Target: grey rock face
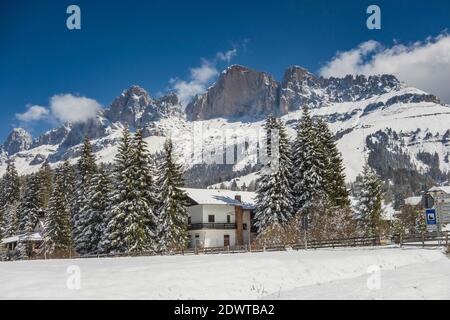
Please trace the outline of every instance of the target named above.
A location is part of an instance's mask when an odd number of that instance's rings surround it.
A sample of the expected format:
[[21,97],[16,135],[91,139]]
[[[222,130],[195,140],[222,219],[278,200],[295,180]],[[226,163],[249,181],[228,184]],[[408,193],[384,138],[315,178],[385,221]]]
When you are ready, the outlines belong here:
[[218,117],[263,116],[272,113],[279,115],[283,115],[291,111],[300,109],[303,105],[307,104],[312,108],[321,107],[336,102],[348,102],[362,100],[402,88],[400,82],[392,75],[369,76],[371,77],[349,75],[343,78],[324,78],[315,76],[302,67],[294,66],[288,68],[285,73],[281,84],[274,80],[270,75],[240,66],[232,66],[222,73],[217,82],[205,93],[194,98],[192,102],[186,107],[186,113],[189,119],[196,120],[202,120]]
[[163,118],[174,116],[183,117],[184,115],[178,96],[174,93],[169,94],[164,96],[157,100],[153,100],[151,104],[147,105],[144,112],[138,122],[139,122],[142,127],[150,126],[153,122]]
[[114,100],[109,109],[105,110],[104,114],[106,118],[112,122],[120,122],[135,127],[139,125],[139,120],[144,112],[147,106],[153,102],[153,100],[150,96],[147,91],[142,88],[138,86],[133,86],[128,89],[122,92],[122,94]]
[[133,86],[123,92],[120,96],[113,101],[110,108],[105,110],[104,115],[111,123],[118,122],[137,128],[138,127],[145,127],[151,122],[167,116],[178,115],[182,115],[182,109],[178,98],[176,94],[172,93],[162,97],[161,99],[155,99],[150,96],[149,93],[139,86]]
[[109,122],[105,119],[99,115],[98,116],[85,122],[81,123],[77,123],[73,124],[71,129],[63,142],[60,146],[60,148],[67,148],[81,143],[86,136],[90,139],[96,139],[102,137],[106,134],[106,129],[109,124]]
[[32,165],[36,165],[41,164],[45,162],[46,158],[44,155],[38,154],[31,160],[29,164]]
[[361,100],[370,98],[371,97],[387,93],[393,90],[397,90],[401,88],[401,84],[395,76],[391,75],[379,75],[367,77],[363,75],[352,76],[354,75],[348,75],[343,78],[320,78],[321,84],[329,97],[329,101],[334,102],[348,102]]
[[32,144],[32,135],[25,130],[21,128],[14,128],[8,136],[3,145],[4,150],[9,154],[7,155],[12,155],[18,152],[23,151],[29,149]]
[[32,148],[37,147],[43,145],[58,145],[62,143],[66,138],[73,126],[69,123],[67,123],[62,126],[58,128],[53,129],[43,134],[37,138],[33,141]]
[[326,103],[326,95],[319,79],[302,67],[294,66],[287,68],[281,85],[280,104],[280,109],[283,115],[293,110],[298,110],[300,106],[307,104],[311,107],[319,107]]
[[256,116],[273,112],[278,113],[277,109],[279,97],[279,83],[266,73],[258,72],[242,66],[235,65],[230,67],[221,74],[217,82],[204,94],[196,97],[186,108],[186,113],[190,119],[194,120],[205,119],[209,119],[217,117]]

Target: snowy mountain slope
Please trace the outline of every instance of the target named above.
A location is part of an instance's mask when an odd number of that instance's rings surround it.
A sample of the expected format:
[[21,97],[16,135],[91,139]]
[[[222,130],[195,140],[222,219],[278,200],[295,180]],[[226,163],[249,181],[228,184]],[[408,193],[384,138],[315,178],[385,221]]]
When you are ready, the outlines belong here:
[[[432,102],[394,103],[369,112],[366,107],[376,103],[384,103],[396,97],[412,94],[417,95],[426,94],[421,91],[413,88],[405,87],[394,92],[390,92],[383,95],[365,100],[352,102],[334,103],[327,107],[311,109],[313,115],[327,120],[331,130],[340,137],[338,141],[338,148],[342,153],[346,167],[347,181],[353,181],[361,170],[367,155],[366,149],[366,137],[380,130],[392,129],[402,136],[402,140],[394,141],[404,153],[408,154],[418,169],[425,170],[429,167],[417,158],[419,152],[437,153],[439,157],[439,167],[445,171],[450,170],[450,164],[446,160],[450,151],[450,145],[444,137],[446,133],[450,128],[450,107]],[[301,110],[289,113],[281,118],[289,127],[289,133],[294,137],[296,124],[301,115]],[[249,124],[245,123],[240,124],[241,129],[250,126],[260,128],[262,121]],[[228,127],[236,127],[235,122],[229,122]],[[248,186],[248,175],[242,178]],[[207,122],[210,127],[212,120]],[[222,122],[219,126],[225,126]]]
[[[419,170],[426,171],[431,167],[424,153],[437,154],[440,170],[449,170],[450,138],[450,107],[440,103],[438,98],[418,89],[405,86],[392,76],[386,75],[369,77],[319,78],[299,67],[291,67],[286,71],[283,81],[279,83],[268,75],[240,66],[232,66],[223,72],[218,81],[210,87],[206,93],[195,98],[184,112],[177,95],[170,94],[159,99],[153,98],[143,89],[135,85],[122,92],[113,102],[110,108],[102,110],[95,118],[85,123],[65,124],[46,133],[30,142],[25,133],[19,135],[25,141],[13,141],[14,149],[2,147],[0,151],[0,175],[5,171],[7,158],[15,161],[20,173],[25,174],[36,171],[47,158],[52,166],[67,158],[74,163],[79,155],[82,140],[86,134],[91,139],[98,161],[110,162],[114,159],[117,143],[124,125],[128,125],[133,132],[136,127],[143,127],[146,139],[152,152],[160,151],[165,137],[171,136],[187,170],[200,163],[219,163],[225,160],[234,164],[234,170],[238,171],[257,162],[258,146],[257,142],[264,120],[268,113],[277,113],[288,126],[288,133],[293,137],[296,124],[301,115],[301,105],[307,103],[311,106],[313,116],[325,119],[338,139],[338,146],[343,154],[348,181],[353,181],[362,168],[367,153],[368,135],[373,140],[379,139],[373,135],[383,131],[389,139],[387,146],[393,152],[402,152],[410,156],[412,164]],[[242,157],[233,157],[235,151]]]

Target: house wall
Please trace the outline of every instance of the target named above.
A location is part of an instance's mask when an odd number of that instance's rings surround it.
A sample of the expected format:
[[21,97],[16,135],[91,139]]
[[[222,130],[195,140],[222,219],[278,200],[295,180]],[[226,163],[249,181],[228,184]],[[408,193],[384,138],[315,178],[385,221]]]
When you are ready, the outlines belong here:
[[[206,247],[204,248],[213,247],[224,247],[224,236],[229,234],[230,238],[230,246],[234,246],[236,241],[235,238],[235,230],[233,229],[229,230],[204,229],[200,230],[194,230],[188,231],[191,237],[190,248],[201,247]],[[198,234],[198,238],[194,237]]]
[[191,218],[191,223],[202,223],[203,221],[203,206],[201,205],[194,205],[196,206],[191,206],[187,208],[188,214]]
[[215,223],[227,223],[227,215],[230,215],[230,223],[235,223],[235,219],[234,206],[220,205],[211,205],[205,204],[207,205],[196,205],[188,207],[188,213],[191,218],[191,223],[208,223],[208,215],[215,215]]
[[235,223],[235,217],[234,206],[222,205],[203,205],[203,221],[204,223],[208,223],[208,216],[210,215],[214,215],[215,217],[215,223],[227,223],[227,215],[230,215],[230,223]]
[[[215,215],[215,223],[227,223],[227,215],[230,215],[230,223],[236,223],[234,206],[222,205],[210,205],[207,204],[203,205],[196,205],[188,207],[188,213],[191,218],[191,224],[200,223],[208,223],[208,215]],[[224,246],[224,235],[230,235],[230,246],[236,246],[236,229],[219,230],[217,229],[202,229],[200,230],[193,230],[189,231],[190,237],[190,247],[219,247]],[[244,210],[243,215],[243,223],[247,225],[246,230],[243,231],[244,244],[249,244],[251,240],[250,235],[251,227],[250,210]],[[195,235],[199,235],[196,239]]]

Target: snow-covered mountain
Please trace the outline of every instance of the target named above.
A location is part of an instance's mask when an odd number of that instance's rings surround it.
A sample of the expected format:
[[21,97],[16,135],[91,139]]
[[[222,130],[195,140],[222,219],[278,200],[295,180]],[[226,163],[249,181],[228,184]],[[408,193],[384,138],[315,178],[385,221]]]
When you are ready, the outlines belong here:
[[[425,171],[436,165],[443,171],[449,170],[450,106],[441,103],[437,97],[415,88],[408,87],[391,75],[370,76],[347,76],[343,78],[324,78],[315,76],[303,68],[294,66],[287,69],[281,83],[266,73],[235,65],[223,71],[216,82],[203,94],[197,96],[183,109],[177,96],[173,93],[158,99],[154,98],[140,86],[133,86],[121,93],[108,108],[99,112],[95,118],[83,123],[67,123],[34,139],[23,129],[14,129],[0,149],[0,175],[5,171],[7,158],[14,161],[21,174],[35,172],[47,158],[51,164],[56,164],[66,157],[76,162],[83,137],[87,135],[92,141],[94,150],[99,161],[109,162],[113,160],[122,128],[126,123],[133,130],[137,127],[143,127],[146,139],[152,152],[160,150],[166,136],[171,135],[183,154],[185,165],[188,169],[201,162],[206,154],[218,159],[236,145],[241,137],[251,130],[258,131],[269,113],[277,114],[288,125],[289,133],[293,135],[296,122],[301,116],[301,105],[308,104],[312,109],[313,116],[324,118],[338,137],[338,146],[345,160],[347,179],[352,182],[359,172],[369,151],[381,143],[388,152],[406,155],[417,170]],[[247,157],[231,166],[235,172],[255,163],[257,150],[257,142],[250,135],[243,151]]]

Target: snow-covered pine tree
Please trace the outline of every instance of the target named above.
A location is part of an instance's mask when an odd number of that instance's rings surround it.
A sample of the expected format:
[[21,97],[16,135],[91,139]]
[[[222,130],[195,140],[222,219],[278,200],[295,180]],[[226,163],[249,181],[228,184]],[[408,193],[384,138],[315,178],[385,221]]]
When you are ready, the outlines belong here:
[[68,160],[69,159],[65,159],[59,170],[61,174],[61,182],[64,189],[64,194],[67,202],[69,205],[70,210],[73,203],[73,200],[75,191],[76,181],[76,173],[73,167]]
[[39,219],[39,215],[41,214],[42,210],[42,199],[39,188],[40,186],[40,179],[38,174],[30,174],[26,179],[24,190],[18,209],[19,225],[19,234],[28,234],[32,233]]
[[50,196],[52,188],[52,178],[53,174],[49,164],[47,160],[42,164],[42,165],[40,169],[37,174],[39,178],[39,190],[41,200],[40,200],[43,209],[47,208],[48,203]]
[[13,161],[8,162],[6,172],[3,177],[1,182],[0,199],[0,239],[6,237],[15,235],[17,233],[18,225],[17,208],[20,198],[20,182],[18,174]]
[[71,202],[72,222],[73,228],[72,235],[75,249],[80,254],[86,254],[91,253],[91,250],[97,251],[98,243],[91,243],[91,228],[98,228],[90,224],[97,220],[96,218],[91,219],[87,210],[89,208],[90,200],[87,191],[90,187],[91,181],[98,169],[95,160],[90,142],[87,136],[85,137],[82,148],[80,158],[77,164],[77,176],[74,196]]
[[17,235],[18,231],[18,202],[13,202],[15,203],[7,203],[3,208],[3,219],[2,226],[3,224],[2,238],[10,237],[13,236]]
[[82,210],[84,213],[85,223],[85,227],[83,231],[83,236],[86,246],[86,252],[92,254],[100,253],[100,243],[102,239],[102,235],[104,228],[106,210],[108,205],[109,180],[103,166],[100,166],[97,173],[93,174],[89,181],[86,193],[86,198],[88,202]]
[[325,191],[331,204],[331,205],[342,208],[350,206],[349,192],[348,191],[345,182],[344,166],[342,156],[336,145],[335,139],[324,120],[319,119],[316,123],[316,136],[318,137],[320,158],[323,163],[323,182]]
[[67,172],[63,165],[56,170],[53,177],[52,190],[49,201],[48,207],[45,214],[44,227],[44,251],[47,255],[56,252],[65,254],[70,249],[72,244],[71,237],[70,213],[68,199],[66,195],[65,181]]
[[293,143],[292,150],[293,172],[292,187],[295,200],[294,208],[296,213],[308,214],[318,201],[322,201],[325,193],[323,177],[324,175],[324,166],[320,153],[318,140],[311,116],[308,108],[305,104],[303,108],[302,117],[298,124],[296,137]]
[[101,246],[103,251],[134,254],[147,250],[151,244],[148,225],[150,208],[144,194],[140,192],[140,188],[136,190],[136,164],[134,152],[135,147],[129,132],[128,127],[125,127],[120,141],[115,159],[114,174],[111,193],[109,197],[111,201],[107,211],[107,217],[108,221]]
[[150,157],[147,144],[144,139],[142,129],[137,129],[133,139],[134,152],[133,153],[133,169],[134,178],[133,178],[136,201],[136,213],[144,218],[147,242],[142,249],[151,250],[156,249],[157,243],[157,227],[158,221],[157,212],[157,198],[156,189],[153,176],[155,175],[155,171],[153,159]]
[[292,173],[292,164],[290,156],[290,148],[285,127],[280,120],[270,114],[265,123],[264,127],[266,134],[266,139],[264,146],[267,156],[267,160],[264,164],[260,172],[261,176],[257,181],[256,201],[255,212],[255,225],[258,229],[258,233],[262,232],[267,228],[276,225],[282,225],[290,219],[293,213],[293,204],[294,200],[291,187]]
[[187,229],[188,225],[187,200],[187,196],[185,192],[179,188],[184,187],[184,173],[181,165],[176,162],[171,139],[166,140],[164,147],[164,157],[160,167],[160,176],[158,180],[159,192],[159,198],[160,202],[158,210],[159,223],[158,227],[159,251],[183,250],[188,244],[188,234]]
[[374,236],[378,237],[381,233],[382,217],[383,186],[382,182],[378,177],[374,170],[366,163],[363,168],[363,170],[360,185],[360,190],[357,196],[357,211],[359,215],[359,221],[360,231],[366,236]]

